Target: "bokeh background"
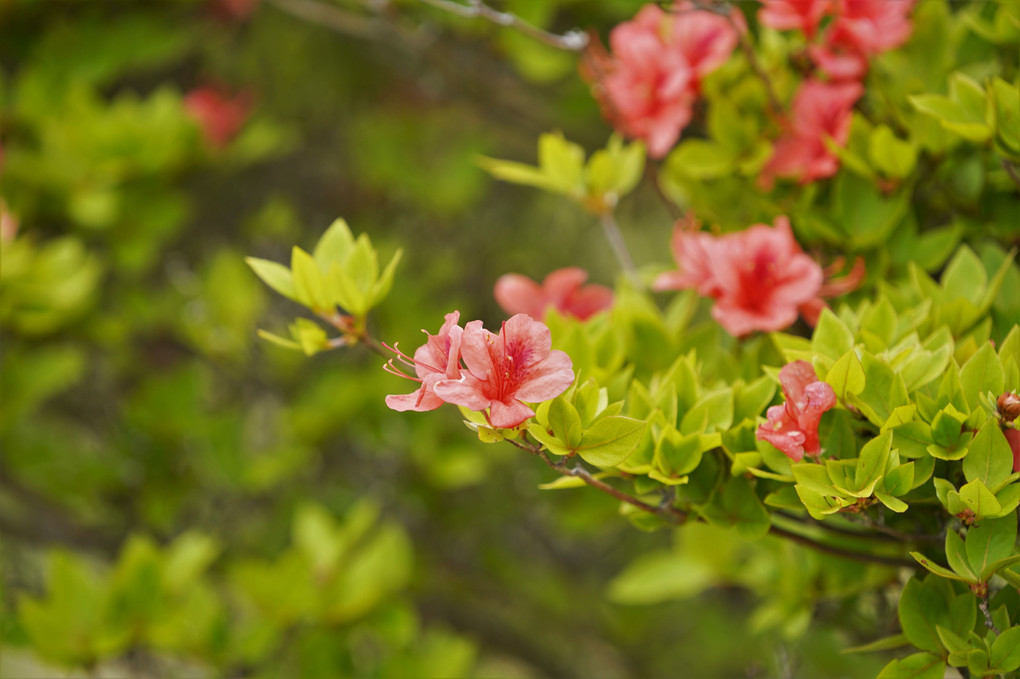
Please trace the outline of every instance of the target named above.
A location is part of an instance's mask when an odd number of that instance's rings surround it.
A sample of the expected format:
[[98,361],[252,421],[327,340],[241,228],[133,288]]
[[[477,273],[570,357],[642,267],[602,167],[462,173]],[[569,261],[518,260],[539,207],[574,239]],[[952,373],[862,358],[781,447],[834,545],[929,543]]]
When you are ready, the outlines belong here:
[[[385,257],[405,248],[393,293],[371,320],[377,336],[412,347],[452,309],[495,325],[503,316],[490,295],[497,276],[512,271],[538,278],[563,266],[584,266],[598,283],[613,284],[616,267],[595,220],[561,198],[492,181],[476,164],[479,155],[533,162],[538,134],[558,129],[590,150],[603,146],[611,131],[577,72],[577,57],[485,22],[461,19],[413,0],[1,0],[0,13],[0,192],[6,205],[0,283],[0,541],[0,675],[7,677],[760,677],[874,676],[883,659],[837,653],[884,631],[854,628],[853,612],[811,600],[812,577],[854,567],[789,548],[708,591],[698,560],[655,563],[680,540],[707,557],[741,563],[742,547],[697,530],[642,532],[620,517],[617,502],[590,491],[539,491],[553,473],[511,446],[483,445],[464,427],[454,409],[399,415],[385,408],[382,397],[410,389],[381,369],[381,359],[357,347],[307,358],[256,339],[257,327],[279,332],[301,309],[266,289],[242,261],[248,255],[286,262],[292,244],[308,249],[336,216],[369,235]],[[603,35],[639,5],[625,0],[509,0],[500,6],[554,32],[588,27]],[[620,206],[618,217],[637,261],[665,266],[673,216],[646,185]],[[636,561],[676,587],[615,579]],[[748,592],[741,579],[775,583],[775,606]],[[839,635],[825,623],[840,617]]]

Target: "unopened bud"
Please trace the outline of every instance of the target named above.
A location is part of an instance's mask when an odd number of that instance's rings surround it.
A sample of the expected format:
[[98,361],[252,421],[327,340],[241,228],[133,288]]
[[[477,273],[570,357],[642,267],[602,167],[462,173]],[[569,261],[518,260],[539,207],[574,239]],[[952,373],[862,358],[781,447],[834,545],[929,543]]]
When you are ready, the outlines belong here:
[[996,404],[999,412],[1006,421],[1011,421],[1020,416],[1020,397],[1015,393],[1009,392],[1005,392],[998,397]]

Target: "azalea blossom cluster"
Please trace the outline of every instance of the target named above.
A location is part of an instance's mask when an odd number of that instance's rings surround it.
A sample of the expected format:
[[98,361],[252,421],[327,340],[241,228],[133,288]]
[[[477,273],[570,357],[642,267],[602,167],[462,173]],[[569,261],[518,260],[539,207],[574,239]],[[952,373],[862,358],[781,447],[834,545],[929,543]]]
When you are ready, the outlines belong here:
[[[827,138],[839,146],[845,146],[849,137],[853,105],[864,93],[862,81],[868,70],[868,60],[880,53],[901,45],[909,38],[912,28],[908,17],[915,0],[762,0],[763,4],[758,16],[763,25],[780,30],[801,30],[811,43],[806,53],[827,80],[815,76],[807,78],[794,96],[790,118],[783,121],[784,130],[762,175],[763,184],[768,188],[776,176],[792,178],[807,183],[834,175],[839,167],[838,159],[826,145]],[[821,24],[829,16],[830,22],[822,31]]]
[[655,5],[645,5],[631,21],[619,24],[610,32],[609,41],[612,54],[608,56],[596,48],[589,52],[587,63],[590,78],[595,81],[595,91],[606,114],[620,131],[630,137],[645,140],[650,157],[661,158],[671,149],[692,117],[692,108],[700,92],[700,84],[704,77],[727,60],[740,39],[739,32],[746,31],[746,24],[740,12],[734,9],[729,17],[698,9],[691,0],[682,0],[667,11]]
[[716,300],[711,313],[730,335],[740,337],[755,331],[776,331],[791,326],[801,314],[813,325],[826,305],[822,298],[843,294],[855,288],[864,276],[863,262],[858,259],[852,271],[841,279],[826,281],[826,271],[801,249],[793,235],[788,218],[779,215],[772,226],[756,224],[741,232],[717,236],[701,231],[699,223],[693,220],[679,221],[674,230],[672,248],[679,270],[662,274],[652,283],[655,290],[695,289],[700,295]]
[[[809,42],[807,53],[816,66],[832,82],[860,81],[867,73],[869,59],[881,53],[897,47],[906,42],[912,31],[909,15],[916,0],[761,0],[762,6],[757,17],[763,25],[779,30],[798,30],[804,33]],[[822,30],[822,24],[828,17],[829,22]]]
[[583,285],[588,277],[587,272],[577,267],[568,267],[550,272],[540,284],[523,275],[512,273],[501,276],[495,284],[494,297],[502,309],[510,315],[524,313],[539,321],[543,320],[547,311],[551,308],[564,315],[586,320],[598,312],[611,308],[613,301],[613,291],[605,286],[594,284]]
[[[435,336],[426,332],[427,340],[410,358],[395,347],[387,347],[397,355],[387,363],[388,372],[419,382],[419,388],[410,394],[386,396],[386,405],[397,411],[426,411],[435,409],[444,403],[459,405],[476,411],[485,411],[487,420],[494,428],[516,428],[535,414],[528,404],[552,399],[564,392],[574,381],[572,363],[567,353],[551,349],[551,334],[547,326],[525,314],[518,314],[503,322],[498,335],[486,330],[480,320],[471,321],[462,328],[459,324],[459,311],[446,314],[444,323]],[[395,365],[397,361],[414,369],[415,376],[408,375]]]
[[819,380],[811,364],[800,360],[787,365],[780,371],[779,378],[785,398],[785,404],[770,407],[766,412],[767,422],[760,425],[757,431],[757,438],[769,442],[793,461],[800,462],[804,456],[817,457],[822,453],[818,430],[822,414],[834,407],[837,399],[833,388],[825,382]]

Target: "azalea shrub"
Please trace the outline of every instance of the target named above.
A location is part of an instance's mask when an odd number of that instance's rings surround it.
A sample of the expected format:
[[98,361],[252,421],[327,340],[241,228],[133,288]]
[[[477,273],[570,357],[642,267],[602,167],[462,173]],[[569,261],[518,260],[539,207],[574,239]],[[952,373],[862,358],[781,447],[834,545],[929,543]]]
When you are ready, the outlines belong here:
[[680,663],[694,675],[1011,676],[1020,672],[1020,394],[1020,9],[1014,0],[682,0],[653,3],[369,3],[274,0],[197,0],[133,8],[84,3],[63,13],[35,1],[0,9],[4,104],[0,142],[0,325],[2,336],[1,490],[3,675],[57,673],[238,676],[671,676]]
[[[1020,234],[1019,9],[1011,2],[946,3],[941,0],[771,0],[737,4],[685,0],[645,6],[608,32],[608,50],[594,33],[579,59],[580,71],[615,135],[586,161],[583,147],[554,132],[539,137],[537,166],[486,157],[480,164],[496,178],[566,196],[600,222],[621,270],[615,291],[589,284],[581,261],[548,274],[542,284],[514,272],[497,278],[493,295],[509,317],[497,334],[453,311],[411,356],[389,343],[393,328],[368,333],[366,316],[390,281],[369,245],[340,221],[324,233],[311,258],[296,249],[289,268],[258,261],[252,265],[266,283],[320,315],[333,333],[293,325],[291,346],[309,353],[362,343],[385,359],[388,371],[419,383],[417,391],[385,398],[394,411],[428,411],[453,406],[482,442],[511,444],[522,451],[520,464],[545,464],[557,477],[542,488],[606,493],[620,502],[620,514],[640,528],[678,527],[675,551],[639,558],[610,585],[611,597],[636,603],[676,597],[727,581],[752,588],[761,598],[751,624],[802,634],[823,600],[838,600],[875,630],[857,652],[901,650],[881,669],[881,677],[941,677],[953,666],[965,676],[1008,675],[1020,669],[1020,571],[1015,570],[1020,474],[1020,271],[1015,260]],[[669,242],[665,222],[659,229],[674,258],[633,263],[620,201],[644,182],[653,190],[633,200],[661,200],[677,219]],[[875,600],[897,599],[898,625],[889,626]],[[714,541],[729,547],[727,561],[696,550]],[[753,563],[767,563],[777,577],[749,575]],[[827,560],[789,564],[811,549]],[[696,565],[700,580],[680,583]]]

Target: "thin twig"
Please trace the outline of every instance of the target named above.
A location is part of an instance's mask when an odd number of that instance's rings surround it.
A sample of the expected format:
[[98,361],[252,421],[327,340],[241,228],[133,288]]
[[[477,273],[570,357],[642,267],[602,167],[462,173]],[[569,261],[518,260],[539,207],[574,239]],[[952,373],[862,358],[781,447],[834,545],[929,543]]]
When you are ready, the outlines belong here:
[[[580,465],[569,467],[562,461],[552,462],[541,447],[528,441],[525,433],[523,440],[507,439],[508,442],[521,449],[540,457],[548,466],[564,476],[580,478],[584,483],[645,512],[659,516],[676,525],[684,524],[689,518],[688,513],[673,506],[671,502],[664,502],[657,506],[645,502],[598,479]],[[807,536],[774,525],[769,528],[769,534],[786,539],[817,551],[848,559],[876,564],[917,569],[921,566],[914,561],[902,558],[855,551],[817,541]]]
[[603,231],[618,262],[625,273],[637,289],[643,288],[634,264],[615,219],[611,213],[605,212],[600,215],[600,221]]
[[553,462],[546,454],[542,448],[526,440],[506,439],[512,444],[521,449],[540,457],[548,466],[562,475],[579,478],[586,484],[611,496],[622,502],[629,504],[651,514],[659,515],[676,524],[681,524],[686,520],[687,514],[669,504],[663,503],[658,506],[649,504],[596,478],[587,470],[579,465],[570,468],[562,461]]
[[1019,189],[1020,187],[1020,172],[1018,172],[1016,165],[1011,161],[1004,159],[1002,162],[1002,166]]
[[816,541],[808,537],[774,525],[769,528],[769,534],[784,538],[796,543],[809,547],[817,551],[853,560],[889,566],[904,567],[914,570],[920,569],[920,565],[915,561],[897,557],[878,555],[870,553],[850,550]]
[[670,213],[674,221],[683,218],[684,214],[684,210],[664,192],[659,179],[660,175],[659,170],[655,163],[649,160],[646,164],[645,171],[645,176],[650,182]]
[[482,18],[500,26],[511,28],[558,49],[574,52],[582,52],[588,45],[588,35],[577,29],[569,31],[561,35],[546,31],[526,22],[516,15],[506,12],[501,12],[486,5],[480,0],[469,0],[467,5],[449,0],[419,0],[422,2],[438,9],[466,18]]
[[992,618],[989,607],[987,590],[985,590],[984,595],[979,597],[979,607],[985,619],[985,626],[990,630],[994,631],[997,636],[1001,633],[995,624]]

